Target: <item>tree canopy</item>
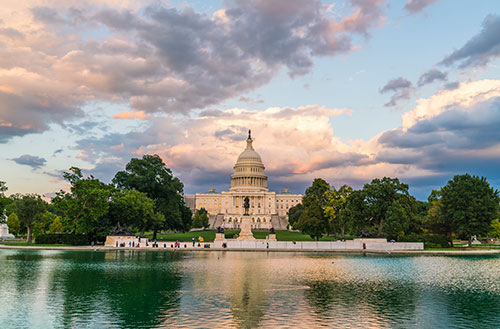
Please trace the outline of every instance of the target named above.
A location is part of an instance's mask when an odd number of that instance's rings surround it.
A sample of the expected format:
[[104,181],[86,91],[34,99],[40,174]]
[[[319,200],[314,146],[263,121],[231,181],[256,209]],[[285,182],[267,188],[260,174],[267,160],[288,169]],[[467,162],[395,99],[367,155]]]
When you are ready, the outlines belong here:
[[473,176],[466,174],[464,175],[457,175],[451,180],[441,189],[440,210],[443,216],[451,222],[451,226],[454,232],[465,238],[469,239],[470,244],[473,235],[483,235],[488,233],[491,229],[491,222],[499,217],[499,198],[498,191],[492,188],[484,177]]
[[185,222],[187,210],[183,198],[183,184],[178,178],[174,177],[171,170],[166,166],[158,155],[144,155],[142,159],[134,158],[126,165],[125,171],[118,171],[112,181],[117,187],[123,190],[127,189],[140,191],[146,194],[155,204],[155,212],[162,213],[165,219],[164,223],[160,221],[152,228],[156,237],[157,231],[163,227],[174,230],[185,230],[189,229],[189,222]]

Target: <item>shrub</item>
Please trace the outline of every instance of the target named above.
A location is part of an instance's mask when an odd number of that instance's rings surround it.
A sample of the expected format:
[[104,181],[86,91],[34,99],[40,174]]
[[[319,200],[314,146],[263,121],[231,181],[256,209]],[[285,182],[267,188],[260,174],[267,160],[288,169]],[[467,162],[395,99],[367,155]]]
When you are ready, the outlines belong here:
[[413,234],[409,235],[403,236],[398,239],[399,242],[424,242],[424,248],[447,248],[451,246],[450,240],[446,235],[432,234]]
[[79,245],[88,245],[88,236],[85,234],[58,233],[57,233],[51,234],[44,234],[36,237],[36,243],[41,244],[58,244]]

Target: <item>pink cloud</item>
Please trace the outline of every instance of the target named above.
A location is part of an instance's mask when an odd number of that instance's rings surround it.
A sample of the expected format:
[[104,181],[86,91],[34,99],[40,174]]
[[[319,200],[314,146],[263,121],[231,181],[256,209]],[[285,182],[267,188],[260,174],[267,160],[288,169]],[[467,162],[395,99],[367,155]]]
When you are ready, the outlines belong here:
[[113,114],[113,118],[118,119],[134,119],[145,120],[149,119],[149,117],[144,111],[140,111],[130,112],[126,110],[122,112],[114,115]]

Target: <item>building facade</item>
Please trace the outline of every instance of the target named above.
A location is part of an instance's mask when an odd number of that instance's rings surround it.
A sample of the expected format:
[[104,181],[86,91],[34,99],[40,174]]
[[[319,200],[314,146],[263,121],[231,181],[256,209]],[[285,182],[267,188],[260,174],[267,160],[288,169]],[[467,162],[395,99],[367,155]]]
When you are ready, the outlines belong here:
[[239,156],[234,167],[234,171],[231,177],[231,186],[229,190],[218,193],[212,189],[207,193],[197,193],[193,195],[186,195],[186,204],[192,208],[193,212],[204,207],[209,214],[211,228],[239,229],[244,211],[244,198],[248,196],[250,201],[249,214],[251,218],[252,229],[268,229],[272,227],[277,230],[286,230],[288,222],[288,209],[302,202],[302,194],[291,194],[287,189],[281,193],[269,192],[267,184],[268,180],[263,163],[260,156],[253,148],[253,140],[249,131],[246,148]]

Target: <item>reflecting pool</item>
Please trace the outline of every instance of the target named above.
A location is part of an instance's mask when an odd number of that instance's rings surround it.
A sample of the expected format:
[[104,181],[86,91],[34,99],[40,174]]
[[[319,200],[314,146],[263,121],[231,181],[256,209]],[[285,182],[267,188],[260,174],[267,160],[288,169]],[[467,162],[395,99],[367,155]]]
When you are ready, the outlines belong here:
[[229,328],[233,327],[360,328],[500,328],[500,258],[496,256],[473,257],[429,256],[376,256],[266,252],[229,252],[115,251],[103,252],[0,250],[0,328]]

